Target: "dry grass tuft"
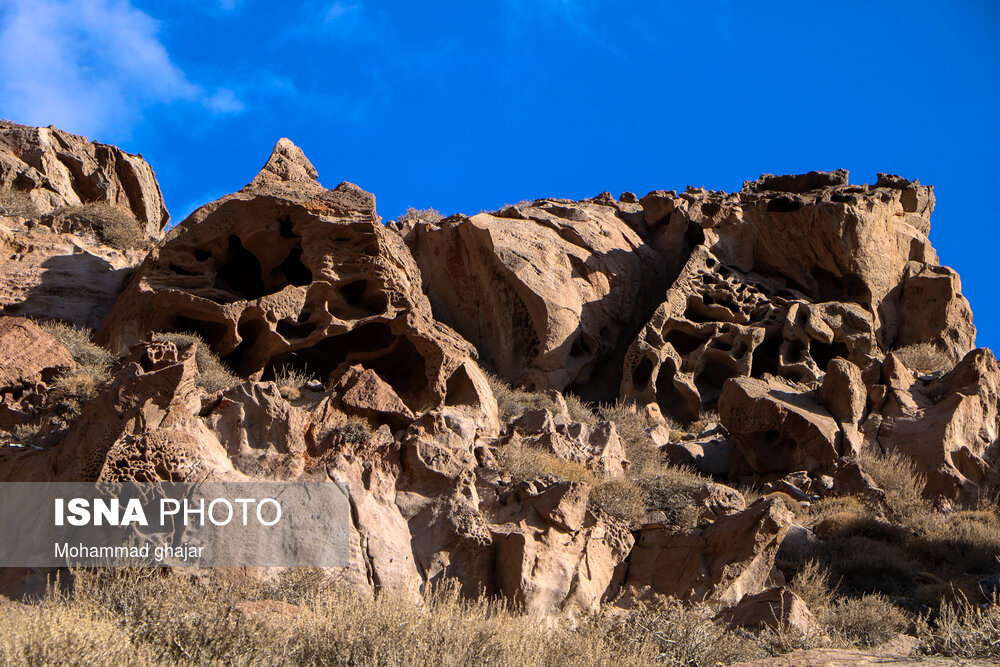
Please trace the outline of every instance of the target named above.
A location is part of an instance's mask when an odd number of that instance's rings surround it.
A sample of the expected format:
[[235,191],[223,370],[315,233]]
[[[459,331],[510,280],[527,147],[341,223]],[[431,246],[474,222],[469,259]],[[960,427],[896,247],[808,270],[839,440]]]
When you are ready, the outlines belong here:
[[521,444],[510,444],[499,449],[497,458],[500,469],[510,475],[515,482],[531,480],[550,475],[560,481],[582,482],[593,486],[598,482],[594,473],[580,463],[564,459],[551,452],[539,448]]
[[286,365],[276,370],[274,376],[274,381],[280,388],[294,389],[298,389],[307,384],[317,381],[317,377],[313,375],[289,365]]
[[0,191],[0,215],[12,217],[35,218],[40,215],[39,209],[26,192],[5,189]]
[[[561,410],[558,400],[551,392],[534,392],[514,387],[501,378],[491,373],[485,374],[499,406],[501,422],[506,423],[530,410],[541,409],[547,409],[554,415],[560,414]],[[583,423],[592,423],[596,421],[597,417],[591,409],[577,397],[571,394],[565,394],[561,396],[565,400],[568,416],[573,421]]]
[[954,366],[954,362],[943,349],[932,343],[926,342],[904,346],[894,352],[909,370],[920,372],[929,373],[948,370]]
[[199,373],[196,383],[208,393],[223,391],[241,383],[242,379],[231,372],[212,350],[200,335],[192,333],[154,333],[154,340],[170,342],[177,346],[181,351],[193,344],[197,345],[195,354]]
[[728,632],[712,621],[713,609],[671,602],[641,606],[633,611],[588,615],[571,626],[558,617],[545,624],[494,599],[462,600],[458,586],[446,584],[428,590],[420,606],[387,593],[368,597],[315,571],[292,570],[269,582],[259,583],[216,572],[209,578],[195,579],[159,571],[121,570],[78,572],[73,590],[65,596],[51,591],[37,607],[0,608],[0,656],[6,664],[71,665],[190,665],[213,664],[240,665],[538,665],[572,664],[584,667],[631,665],[711,665],[763,657],[771,647],[747,634]]
[[369,441],[373,434],[369,424],[365,421],[358,419],[350,419],[344,424],[333,430],[342,438],[344,442],[354,445],[359,445],[364,444]]
[[151,241],[145,230],[145,226],[135,218],[119,208],[103,203],[92,203],[84,205],[60,209],[54,213],[62,216],[77,224],[93,231],[101,242],[119,250],[133,250],[147,248]]
[[421,222],[434,223],[442,220],[444,216],[437,210],[433,208],[419,209],[410,206],[405,213],[399,216],[396,223],[405,223],[410,222],[417,223]]
[[641,525],[646,516],[646,495],[643,488],[633,479],[625,478],[620,478],[603,482],[592,489],[589,498],[590,504],[601,509],[630,528],[636,528]]
[[979,606],[963,600],[944,604],[935,616],[928,614],[923,616],[917,626],[917,635],[920,640],[919,649],[921,653],[961,658],[996,660],[1000,659],[1000,600],[994,597],[989,604]]
[[78,363],[84,366],[90,366],[106,368],[113,362],[113,355],[107,350],[91,342],[93,331],[56,320],[49,321],[35,321],[40,327],[64,346]]

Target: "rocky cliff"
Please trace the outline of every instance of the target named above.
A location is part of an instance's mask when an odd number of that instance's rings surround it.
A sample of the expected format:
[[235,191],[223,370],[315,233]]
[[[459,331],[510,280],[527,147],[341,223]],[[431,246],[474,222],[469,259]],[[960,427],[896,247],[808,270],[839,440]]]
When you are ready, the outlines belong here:
[[[934,189],[883,173],[873,185],[852,185],[845,171],[759,177],[734,194],[699,189],[525,202],[493,213],[381,224],[373,195],[348,182],[327,190],[303,152],[283,138],[260,173],[244,189],[203,206],[163,236],[167,214],[151,169],[142,159],[53,128],[0,127],[0,183],[6,198],[0,236],[0,480],[303,479],[349,482],[353,519],[348,580],[363,588],[416,595],[428,582],[456,578],[467,595],[498,594],[533,611],[587,611],[607,602],[626,607],[651,594],[714,603],[736,618],[764,605],[771,611],[795,607],[780,565],[789,553],[820,543],[803,509],[850,498],[880,520],[890,518],[892,489],[881,488],[868,463],[889,457],[919,474],[927,501],[950,511],[974,504],[1000,487],[1000,370],[991,351],[976,348],[972,315],[956,272],[940,265],[928,238]],[[92,341],[66,323],[97,328]],[[23,588],[30,575],[7,577]]]

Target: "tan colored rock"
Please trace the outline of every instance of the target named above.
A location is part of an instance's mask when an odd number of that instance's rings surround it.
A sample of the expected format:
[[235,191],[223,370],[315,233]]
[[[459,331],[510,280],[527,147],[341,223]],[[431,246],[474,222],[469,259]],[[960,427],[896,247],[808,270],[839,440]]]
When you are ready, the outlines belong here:
[[895,355],[891,355],[883,367],[883,382],[889,389],[881,414],[868,418],[864,430],[867,443],[878,451],[895,450],[908,456],[927,479],[927,496],[964,500],[976,497],[984,490],[1000,484],[1000,455],[996,444],[1000,438],[1000,366],[988,348],[971,351],[952,371],[942,377],[928,381],[915,379]]
[[799,471],[821,472],[830,470],[844,453],[844,436],[836,420],[816,403],[807,388],[773,378],[765,380],[750,378],[738,378],[727,383],[719,403],[719,411],[723,424],[739,447],[750,467],[757,473],[785,473]]
[[398,428],[407,426],[414,418],[414,414],[403,402],[388,383],[382,380],[376,372],[361,366],[352,366],[341,377],[333,389],[339,393],[342,406],[347,413],[372,419],[377,422],[385,421]]
[[24,126],[0,120],[0,189],[26,193],[40,214],[62,207],[96,203],[107,204],[126,212],[145,225],[148,236],[159,236],[169,220],[160,189],[152,169],[141,156],[127,153],[114,146],[89,141],[86,137],[70,134],[50,126],[45,128]]
[[796,382],[820,380],[830,360],[841,356],[866,370],[892,346],[921,342],[933,342],[957,360],[971,349],[976,333],[955,272],[940,266],[927,237],[934,200],[932,188],[881,173],[875,186],[850,185],[843,170],[792,176],[765,175],[733,194],[690,188],[683,193],[655,191],[640,200],[649,226],[655,230],[654,246],[668,258],[670,275],[678,274],[661,305],[635,339],[626,356],[621,396],[642,404],[657,404],[664,413],[686,421],[696,421],[703,406],[713,406],[727,378],[771,373]]
[[745,596],[738,604],[723,611],[715,618],[725,623],[732,629],[758,630],[766,627],[775,630],[786,632],[790,630],[806,636],[816,636],[822,633],[821,626],[802,599],[789,589],[774,587],[753,595]]
[[625,584],[638,594],[647,589],[655,593],[692,601],[714,600],[729,605],[735,604],[745,596],[759,593],[764,590],[771,575],[778,548],[794,517],[781,503],[769,499],[761,499],[742,512],[723,516],[707,527],[688,531],[659,527],[643,529],[629,559],[629,567]]
[[859,427],[863,418],[867,399],[867,390],[863,381],[861,370],[854,364],[844,358],[834,358],[827,367],[818,394],[819,402],[841,423]]
[[455,333],[433,319],[429,303],[421,291],[421,276],[403,241],[380,224],[373,196],[348,182],[328,191],[313,180],[315,171],[297,148],[283,139],[260,175],[241,191],[200,208],[177,227],[149,255],[95,338],[118,352],[156,331],[192,331],[201,335],[232,369],[245,376],[269,378],[285,364],[335,383],[355,365],[373,371],[402,400],[404,411],[419,413],[448,404],[479,411],[485,428],[494,428],[495,404],[484,377],[475,365],[475,351]]
[[640,206],[601,197],[586,201],[543,200],[469,218],[452,217],[435,224],[418,224],[407,238],[422,273],[437,318],[454,328],[477,348],[485,363],[511,382],[535,389],[572,389],[589,399],[612,400],[617,392],[623,348],[620,337],[634,332],[661,298],[666,282],[663,260],[632,227],[642,228]]
[[613,422],[599,422],[592,424],[573,422],[557,423],[549,410],[528,411],[512,422],[513,431],[502,440],[502,445],[509,445],[513,442],[548,451],[566,460],[579,463],[606,478],[622,477],[628,465],[623,444]]
[[94,238],[67,231],[63,232],[33,220],[0,216],[0,314],[62,320],[83,327],[94,328],[98,327],[123,289],[131,268],[140,263],[145,252],[141,250],[120,250],[103,245]]
[[0,317],[0,392],[6,389],[16,388],[44,380],[58,369],[76,366],[76,362],[66,348],[32,321],[23,318],[11,317]]

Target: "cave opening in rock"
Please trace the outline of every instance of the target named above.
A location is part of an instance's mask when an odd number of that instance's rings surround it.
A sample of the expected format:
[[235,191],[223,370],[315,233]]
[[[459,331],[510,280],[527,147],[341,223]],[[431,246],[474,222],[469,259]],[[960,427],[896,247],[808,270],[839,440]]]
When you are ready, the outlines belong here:
[[849,350],[846,344],[842,342],[825,343],[814,338],[809,345],[809,353],[813,360],[821,370],[825,372],[830,362],[834,357],[840,357],[847,359],[849,355]]
[[751,377],[760,378],[765,372],[774,375],[778,373],[780,357],[780,350],[783,338],[776,335],[766,339],[753,350],[751,368]]
[[[310,284],[313,279],[312,271],[303,263],[301,259],[303,252],[302,248],[297,246],[292,248],[287,256],[278,267],[280,271],[284,276],[288,283],[295,286],[302,286]],[[269,291],[273,292],[280,291],[285,285],[277,285]]]
[[633,369],[631,375],[633,387],[636,391],[641,391],[646,388],[651,378],[653,367],[653,363],[648,357],[644,357]]
[[695,376],[695,385],[698,389],[703,404],[709,405],[715,403],[719,398],[723,384],[726,380],[739,374],[733,363],[722,358],[706,359],[701,369]]
[[671,360],[667,359],[660,367],[656,381],[656,400],[662,412],[675,417],[686,423],[692,422],[698,419],[700,415],[700,404],[694,405],[697,401],[686,401],[674,383],[676,371]]
[[246,249],[238,236],[233,234],[228,237],[228,253],[225,261],[216,272],[216,287],[229,292],[245,300],[256,299],[265,295],[262,273],[262,267],[259,260],[253,253]]
[[693,334],[677,329],[673,329],[667,333],[664,338],[665,342],[670,343],[680,355],[685,356],[690,354],[702,346],[704,342],[703,338]]
[[799,210],[802,206],[801,202],[793,198],[782,196],[769,201],[766,208],[767,212],[788,213]]

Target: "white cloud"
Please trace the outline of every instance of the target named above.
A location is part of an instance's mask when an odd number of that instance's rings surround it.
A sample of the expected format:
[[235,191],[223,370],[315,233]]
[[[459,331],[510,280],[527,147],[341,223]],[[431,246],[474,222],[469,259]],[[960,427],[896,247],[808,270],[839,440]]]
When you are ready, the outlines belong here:
[[338,0],[331,5],[327,11],[325,18],[326,22],[338,20],[348,14],[359,10],[360,6],[356,3],[347,4]]
[[205,100],[205,106],[214,112],[222,114],[227,113],[238,113],[244,110],[244,104],[236,95],[233,91],[227,88],[220,88],[212,95]]
[[[109,134],[116,138],[127,135],[131,126],[141,118],[143,109],[156,104],[197,100],[203,93],[173,62],[158,36],[158,23],[125,0],[11,0],[0,12],[0,114],[18,122],[39,125],[53,124],[69,131],[87,134]],[[231,107],[239,101],[233,96],[228,100],[221,89],[205,105],[212,109],[214,104]]]

